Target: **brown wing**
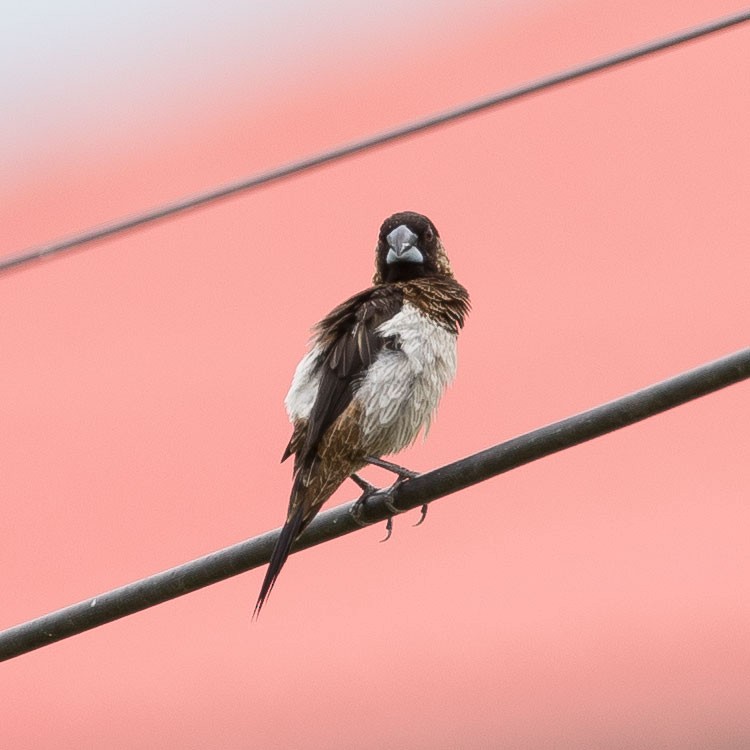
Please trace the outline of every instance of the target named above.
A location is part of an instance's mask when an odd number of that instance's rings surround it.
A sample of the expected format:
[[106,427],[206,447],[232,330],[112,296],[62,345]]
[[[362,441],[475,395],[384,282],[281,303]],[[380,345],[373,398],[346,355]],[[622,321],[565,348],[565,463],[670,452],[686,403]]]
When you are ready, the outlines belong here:
[[395,343],[379,335],[376,329],[400,310],[403,298],[400,289],[388,286],[369,289],[354,296],[336,308],[316,326],[317,340],[323,349],[320,384],[315,402],[307,421],[296,426],[286,454],[295,453],[295,470],[314,460],[321,439],[331,425],[343,412],[352,400],[358,383],[381,349]]

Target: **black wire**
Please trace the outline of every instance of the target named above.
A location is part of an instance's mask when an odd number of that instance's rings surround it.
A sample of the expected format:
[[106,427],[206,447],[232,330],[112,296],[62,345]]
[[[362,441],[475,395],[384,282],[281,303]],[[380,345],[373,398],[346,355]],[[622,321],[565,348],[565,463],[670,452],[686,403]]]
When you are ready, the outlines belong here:
[[[750,347],[664,381],[579,414],[541,428],[407,481],[393,492],[389,502],[400,511],[406,511],[520,466],[634,423],[750,377]],[[0,632],[0,660],[6,660],[191,592],[267,563],[280,531],[276,529],[256,537],[22,624]],[[381,493],[367,500],[363,519],[356,520],[351,512],[352,501],[318,514],[292,550],[298,551],[358,530],[361,526],[382,521],[392,515]],[[248,627],[250,622],[250,610],[248,606]]]
[[19,267],[25,264],[163,219],[291,176],[418,133],[553,87],[669,48],[725,29],[750,20],[750,8],[735,14],[581,65],[402,126],[307,158],[302,160],[147,211],[97,227],[47,245],[29,249],[0,260],[0,273]]

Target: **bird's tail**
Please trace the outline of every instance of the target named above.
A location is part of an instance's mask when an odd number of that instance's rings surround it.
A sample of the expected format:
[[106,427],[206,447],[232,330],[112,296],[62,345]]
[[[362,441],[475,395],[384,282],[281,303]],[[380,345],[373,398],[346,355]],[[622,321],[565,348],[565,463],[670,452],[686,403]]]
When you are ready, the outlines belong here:
[[304,527],[304,508],[301,502],[294,512],[286,521],[282,529],[271,556],[269,564],[253,614],[253,619],[257,619],[264,604],[269,596],[278,576],[290,553],[292,545]]

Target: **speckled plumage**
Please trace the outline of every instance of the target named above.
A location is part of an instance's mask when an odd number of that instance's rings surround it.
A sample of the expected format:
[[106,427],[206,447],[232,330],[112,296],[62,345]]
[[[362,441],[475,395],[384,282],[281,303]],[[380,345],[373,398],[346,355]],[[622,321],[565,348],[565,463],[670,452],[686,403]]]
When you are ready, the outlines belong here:
[[412,443],[423,428],[426,432],[443,391],[456,373],[456,338],[469,308],[468,293],[453,277],[448,259],[434,225],[425,217],[408,211],[389,217],[382,226],[377,247],[374,285],[339,305],[315,327],[311,347],[297,367],[285,403],[294,431],[282,459],[295,455],[294,478],[286,522],[272,556],[256,607],[257,617],[296,539],[340,484],[366,464],[365,457],[395,453]]

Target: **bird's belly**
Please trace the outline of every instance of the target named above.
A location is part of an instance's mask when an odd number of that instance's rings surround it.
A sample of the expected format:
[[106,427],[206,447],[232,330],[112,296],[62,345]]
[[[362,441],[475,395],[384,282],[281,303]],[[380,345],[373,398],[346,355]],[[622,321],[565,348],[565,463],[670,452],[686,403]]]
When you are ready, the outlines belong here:
[[396,348],[384,348],[372,364],[354,396],[363,410],[362,441],[366,452],[373,455],[384,455],[397,452],[413,442],[422,428],[428,429],[432,416],[447,385],[454,378],[456,367],[456,335],[438,324],[411,304],[405,304],[402,310],[379,328],[379,334],[393,339]]

